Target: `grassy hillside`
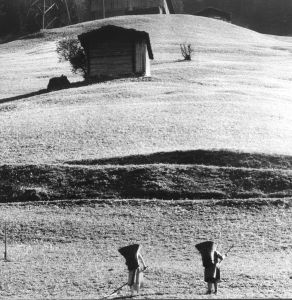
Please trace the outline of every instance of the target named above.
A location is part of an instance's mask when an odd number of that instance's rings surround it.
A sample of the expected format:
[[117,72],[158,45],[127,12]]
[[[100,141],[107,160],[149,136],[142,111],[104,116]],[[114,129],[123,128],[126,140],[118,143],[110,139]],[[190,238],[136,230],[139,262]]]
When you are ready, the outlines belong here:
[[69,165],[5,165],[0,168],[0,202],[31,201],[65,199],[114,198],[173,199],[216,199],[284,197],[292,197],[292,182],[291,157],[259,155],[221,151],[190,151],[186,152],[160,153],[147,156],[139,156],[118,158],[96,161],[69,162]]
[[[221,21],[191,16],[173,15],[171,16],[139,16],[123,17],[84,23],[60,29],[45,32],[37,38],[17,41],[0,46],[0,62],[2,71],[0,75],[2,103],[0,107],[0,150],[2,163],[48,163],[72,160],[110,158],[118,156],[144,154],[161,151],[220,148],[240,150],[247,152],[257,152],[291,154],[292,145],[291,114],[291,43],[287,40],[282,40],[259,34]],[[69,67],[65,64],[59,64],[54,50],[56,41],[66,35],[75,35],[105,24],[113,24],[149,31],[155,59],[152,65],[152,79],[146,81],[135,79],[120,80],[49,93],[16,101],[2,100],[10,97],[33,92],[45,88],[50,77],[63,74],[68,75],[71,81],[80,81],[80,77],[70,75]],[[191,43],[195,49],[193,62],[181,62],[179,44],[184,42]]]
[[[168,299],[277,298],[291,298],[291,248],[292,212],[291,205],[284,201],[272,201],[268,204],[258,200],[251,203],[234,201],[175,202],[135,201],[107,201],[62,202],[45,205],[30,204],[20,205],[1,205],[0,214],[0,227],[2,231],[6,220],[8,231],[8,257],[12,262],[0,261],[1,273],[1,282],[0,297],[7,299],[61,299],[99,299],[127,281],[126,268],[124,260],[117,250],[121,246],[136,242],[141,243],[144,256],[149,269],[145,275],[145,287],[138,299]],[[201,259],[195,248],[195,244],[211,238],[220,243],[219,250],[224,253],[233,243],[235,247],[221,266],[222,281],[219,285],[219,295],[204,295],[206,288],[203,279],[203,269]],[[121,291],[120,296],[130,295],[126,287]]]

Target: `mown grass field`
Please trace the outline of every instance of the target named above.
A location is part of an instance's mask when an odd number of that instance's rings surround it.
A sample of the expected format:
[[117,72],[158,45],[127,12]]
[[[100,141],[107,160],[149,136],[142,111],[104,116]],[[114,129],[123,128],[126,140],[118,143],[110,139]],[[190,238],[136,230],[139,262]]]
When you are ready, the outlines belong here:
[[[149,269],[145,275],[145,287],[141,293],[140,299],[223,298],[292,298],[291,280],[291,245],[292,215],[291,202],[280,200],[263,201],[258,199],[251,201],[143,201],[139,200],[101,201],[87,201],[40,205],[35,204],[1,205],[0,216],[1,230],[7,221],[9,236],[8,253],[11,262],[1,262],[1,280],[0,297],[12,299],[16,298],[99,299],[127,281],[126,268],[123,259],[117,251],[118,247],[135,242],[143,244],[143,252]],[[213,238],[220,243],[219,249],[224,252],[234,243],[235,247],[222,265],[222,279],[218,296],[204,296],[205,288],[201,259],[194,246],[197,242]],[[130,295],[126,286],[118,296]]]
[[[152,65],[152,79],[145,81],[133,79],[120,80],[50,93],[21,100],[0,104],[0,148],[2,163],[49,163],[70,160],[91,159],[166,151],[197,149],[223,148],[248,152],[291,154],[292,128],[291,112],[291,53],[292,47],[289,38],[283,40],[261,34],[223,22],[206,18],[180,15],[170,16],[136,16],[115,18],[84,23],[65,28],[45,32],[43,38],[17,41],[0,46],[0,64],[3,71],[0,75],[0,91],[3,98],[32,92],[46,88],[49,78],[63,74],[68,75],[71,81],[80,81],[81,77],[71,75],[68,64],[59,64],[55,50],[56,42],[66,35],[76,35],[82,32],[109,23],[149,31],[155,59]],[[192,62],[183,62],[180,52],[179,43],[191,43],[195,51]]]

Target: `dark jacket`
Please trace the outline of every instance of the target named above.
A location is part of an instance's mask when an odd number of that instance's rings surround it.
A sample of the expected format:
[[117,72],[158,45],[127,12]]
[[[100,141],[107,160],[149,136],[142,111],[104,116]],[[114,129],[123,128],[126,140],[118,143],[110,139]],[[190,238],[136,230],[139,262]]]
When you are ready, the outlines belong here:
[[219,281],[221,277],[220,274],[220,269],[218,265],[224,258],[219,252],[215,251],[214,252],[209,261],[209,262],[204,265],[205,268],[204,273],[204,281],[207,282],[213,282],[211,283],[217,282]]

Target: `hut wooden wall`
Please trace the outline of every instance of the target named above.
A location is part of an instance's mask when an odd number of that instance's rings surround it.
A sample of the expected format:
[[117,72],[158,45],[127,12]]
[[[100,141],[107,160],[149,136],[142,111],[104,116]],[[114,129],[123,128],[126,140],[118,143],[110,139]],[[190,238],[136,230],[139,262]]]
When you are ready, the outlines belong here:
[[141,42],[137,42],[135,46],[135,73],[140,74],[141,74],[145,73],[146,57],[146,43],[143,41],[139,41]]
[[163,11],[163,8],[161,7],[155,7],[151,8],[136,8],[130,11],[128,11],[127,10],[126,15],[139,15],[156,14],[164,14],[167,12]]
[[89,68],[90,76],[117,76],[125,74],[130,74],[134,73],[134,61],[133,56],[134,50],[134,46],[132,42],[127,42],[111,41],[98,44],[94,44],[90,45],[89,50]]
[[[123,9],[127,9],[135,7],[138,8],[146,8],[158,6],[162,6],[164,2],[164,0],[105,0],[105,8],[109,10]],[[103,1],[101,0],[92,0],[91,3],[91,9],[94,10],[102,10],[103,6]]]
[[183,0],[165,0],[170,14],[182,14],[183,12]]
[[184,12],[184,7],[183,0],[168,0],[171,1],[174,11],[175,14],[183,14]]
[[[106,0],[104,1],[105,5],[105,13],[106,17],[110,17],[114,16],[125,15],[127,11],[134,9],[144,9],[156,7],[160,7],[164,9],[164,11],[168,11],[168,8],[165,0]],[[101,0],[92,0],[91,5],[91,13],[93,18],[102,18],[103,6],[103,1]]]
[[[106,76],[119,77],[123,75],[129,75],[131,74],[142,75],[146,73],[146,63],[147,48],[146,41],[138,41],[134,42],[126,41],[110,41],[101,43],[98,44],[94,43],[90,45],[88,50],[89,58],[89,76],[93,77]],[[150,69],[147,71],[149,74]]]

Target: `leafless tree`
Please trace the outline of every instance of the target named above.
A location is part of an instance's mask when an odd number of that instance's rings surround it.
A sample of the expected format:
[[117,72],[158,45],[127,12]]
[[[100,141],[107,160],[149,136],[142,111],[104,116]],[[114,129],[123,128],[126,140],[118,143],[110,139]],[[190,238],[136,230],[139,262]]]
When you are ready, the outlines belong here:
[[191,44],[189,44],[183,43],[185,44],[180,44],[181,53],[184,58],[184,60],[190,61],[192,58],[192,54],[194,51],[194,49],[193,49]]

